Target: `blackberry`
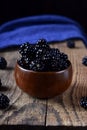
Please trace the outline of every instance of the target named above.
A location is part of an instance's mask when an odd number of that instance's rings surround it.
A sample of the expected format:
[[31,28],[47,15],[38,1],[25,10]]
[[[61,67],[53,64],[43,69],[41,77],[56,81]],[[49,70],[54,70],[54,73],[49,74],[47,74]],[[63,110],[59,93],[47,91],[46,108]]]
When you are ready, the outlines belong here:
[[9,99],[6,95],[2,94],[0,94],[0,109],[4,109],[8,107],[9,105],[10,100]]
[[39,47],[46,48],[46,49],[49,48],[49,45],[48,45],[46,40],[44,39],[39,39],[37,43],[38,46],[39,44]]
[[51,71],[60,71],[59,62],[55,60],[53,60],[50,62],[50,66],[49,67]]
[[20,46],[19,51],[20,54],[23,55],[24,55],[24,49],[25,49],[30,46],[29,42],[25,42],[27,43],[24,43]]
[[69,67],[70,63],[68,60],[60,59],[59,64],[60,71],[61,70],[63,70]]
[[37,71],[45,71],[45,65],[42,61],[38,60],[35,60],[31,62],[30,65],[30,70]]
[[44,49],[38,49],[38,51],[36,53],[36,58],[39,59],[39,58],[42,59],[42,56],[45,54],[46,50]]
[[24,62],[23,58],[20,59],[16,62],[22,67],[24,67]]
[[30,45],[30,47],[27,47],[24,51],[25,54],[27,58],[29,58],[31,61],[35,59],[36,53],[36,49],[35,51],[34,45]]
[[51,56],[48,50],[42,57],[42,60],[45,65],[45,69],[46,71],[50,71],[50,66]]
[[30,58],[28,59],[33,60],[34,59],[36,54],[35,47],[34,46],[36,45],[31,45],[31,44],[27,42],[27,43],[22,44],[19,49],[19,53],[21,54],[23,58]]
[[30,59],[29,58],[25,58],[21,57],[18,61],[18,64],[22,67],[26,69],[29,69]]
[[49,52],[51,56],[52,60],[58,60],[60,57],[60,51],[58,49],[54,48],[50,49],[50,52]]
[[81,107],[84,107],[82,108],[87,109],[87,97],[85,96],[80,99],[80,103]]
[[38,51],[40,49],[42,49],[46,51],[50,49],[49,45],[48,45],[46,40],[44,39],[39,39],[36,45],[35,46],[35,50]]
[[46,39],[39,39],[37,42],[37,44],[40,44],[45,45],[47,43]]
[[0,57],[0,69],[6,69],[7,66],[7,62],[5,58],[4,57]]
[[64,69],[67,69],[70,65],[70,61],[68,60],[66,60],[64,64]]
[[66,54],[62,53],[60,53],[60,58],[64,60],[68,60],[68,56]]
[[49,61],[47,62],[49,62],[51,58],[51,56],[48,50],[42,57],[42,60],[45,62]]
[[69,40],[68,42],[67,40],[67,47],[70,48],[75,48],[75,42],[73,40]]
[[87,66],[87,56],[85,56],[84,58],[83,56],[82,63],[83,65]]

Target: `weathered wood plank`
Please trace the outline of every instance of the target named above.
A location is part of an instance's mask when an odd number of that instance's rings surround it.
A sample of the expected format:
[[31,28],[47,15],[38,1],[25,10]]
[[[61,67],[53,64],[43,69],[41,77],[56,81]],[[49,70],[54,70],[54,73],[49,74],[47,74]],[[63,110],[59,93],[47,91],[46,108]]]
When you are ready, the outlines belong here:
[[67,48],[66,44],[65,43],[61,45],[62,44],[55,44],[54,46],[58,48],[62,51],[68,54],[70,60],[71,60],[73,67],[73,78],[72,83],[69,89],[61,95],[58,96],[52,99],[49,99],[48,101],[47,116],[47,120],[46,125],[54,125],[52,126],[60,125],[65,126],[63,125],[70,126],[86,126],[87,124],[87,111],[80,107],[79,101],[82,96],[87,96],[87,67],[83,66],[82,63],[82,59],[86,54],[87,56],[87,50],[81,41],[77,41],[79,42],[76,42],[76,47],[75,49],[71,49]]
[[87,69],[86,67],[82,65],[82,59],[86,54],[87,56],[87,51],[85,47],[81,41],[77,41],[76,44],[76,48],[74,49],[68,49],[65,43],[58,44],[60,43],[51,45],[52,47],[56,47],[60,49],[61,51],[66,53],[71,61],[73,66],[73,78],[72,83],[70,87],[67,91],[60,95],[51,99],[47,100],[41,100],[33,98],[21,91],[16,85],[14,77],[14,69],[15,65],[18,55],[17,51],[2,52],[1,51],[0,56],[4,56],[7,60],[8,62],[8,66],[6,70],[0,70],[0,77],[2,81],[3,86],[4,87],[0,88],[0,92],[2,92],[7,95],[10,99],[11,100],[10,105],[10,107],[5,111],[1,111],[0,109],[0,124],[23,124],[36,125],[40,125],[61,126],[59,125],[66,126],[87,126],[87,121],[86,119],[87,111],[80,107],[79,103],[80,97],[87,95],[87,78],[86,80],[87,74]]
[[20,90],[16,85],[14,77],[14,69],[16,61],[18,56],[17,51],[11,51],[13,52],[8,52],[0,53],[0,56],[4,56],[7,60],[8,62],[8,66],[6,70],[0,70],[0,77],[2,81],[3,86],[0,91],[1,92],[2,92],[7,95],[10,99],[10,108],[6,109],[8,110],[4,112],[5,111],[0,111],[0,124],[22,124],[39,125],[44,125],[45,123],[46,104],[46,102],[45,100],[41,101],[42,100],[35,99],[29,96]]

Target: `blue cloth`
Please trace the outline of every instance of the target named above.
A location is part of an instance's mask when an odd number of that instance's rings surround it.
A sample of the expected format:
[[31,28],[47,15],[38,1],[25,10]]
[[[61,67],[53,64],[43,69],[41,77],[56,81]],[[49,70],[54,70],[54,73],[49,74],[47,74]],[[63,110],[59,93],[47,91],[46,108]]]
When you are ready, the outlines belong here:
[[41,15],[37,16],[32,16],[18,19],[5,23],[4,24],[0,26],[0,49],[3,48],[5,48],[11,46],[19,45],[25,42],[29,42],[33,44],[34,43],[39,39],[41,38],[45,38],[48,42],[63,41],[65,40],[74,38],[83,40],[84,43],[87,47],[87,37],[84,32],[81,26],[76,22],[68,18],[62,16],[56,15]]

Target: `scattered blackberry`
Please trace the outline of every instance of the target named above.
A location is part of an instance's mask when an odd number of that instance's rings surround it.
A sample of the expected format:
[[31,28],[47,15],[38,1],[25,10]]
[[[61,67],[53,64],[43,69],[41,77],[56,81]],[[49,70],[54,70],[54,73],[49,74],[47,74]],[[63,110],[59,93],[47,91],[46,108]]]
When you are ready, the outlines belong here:
[[85,96],[80,99],[80,103],[81,107],[84,107],[82,108],[87,109],[87,97]]
[[84,58],[83,56],[82,63],[83,65],[87,66],[87,56],[85,56]]
[[9,105],[10,100],[9,99],[6,95],[2,94],[0,94],[0,109],[4,109],[8,107]]
[[0,69],[6,69],[7,66],[7,62],[4,57],[0,57]]
[[35,60],[31,62],[30,66],[30,70],[37,71],[45,71],[45,65],[42,61],[38,60]]
[[0,80],[0,88],[2,86],[1,79]]
[[67,47],[71,48],[75,48],[75,42],[73,40],[69,40],[68,42],[67,40]]

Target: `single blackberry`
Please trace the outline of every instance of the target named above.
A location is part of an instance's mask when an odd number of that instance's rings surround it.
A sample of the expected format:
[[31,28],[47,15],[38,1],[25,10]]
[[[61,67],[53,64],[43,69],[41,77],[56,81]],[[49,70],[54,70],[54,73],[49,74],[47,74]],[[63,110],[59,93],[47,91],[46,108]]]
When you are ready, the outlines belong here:
[[51,60],[51,56],[49,51],[48,51],[42,56],[42,60],[45,62],[49,62]]
[[40,39],[37,41],[37,44],[42,44],[43,45],[47,43],[46,39],[42,39],[44,38]]
[[55,60],[51,60],[50,62],[49,69],[50,67],[50,71],[60,71],[60,69],[59,62]]
[[46,50],[42,48],[43,49],[38,49],[38,51],[36,53],[36,58],[38,59],[42,59],[43,56],[46,52]]
[[0,57],[0,69],[6,69],[7,66],[7,62],[5,58],[4,57]]
[[35,60],[31,62],[30,65],[30,70],[37,71],[45,71],[45,65],[42,61],[38,60]]
[[17,63],[22,67],[24,67],[24,62],[23,64],[24,60],[21,58],[17,60]]
[[2,94],[0,94],[0,109],[4,109],[8,107],[9,105],[10,100],[9,99],[6,95]]
[[30,59],[28,58],[24,58],[22,57],[17,61],[20,66],[26,69],[29,69]]
[[39,39],[36,45],[35,46],[35,50],[38,51],[40,49],[46,50],[46,51],[50,49],[49,45],[48,45],[46,40],[44,39]]
[[75,48],[75,42],[73,40],[69,40],[68,42],[67,40],[67,47],[70,48]]
[[64,60],[68,60],[68,55],[67,55],[64,53],[60,53],[60,58]]
[[21,54],[23,58],[29,58],[31,60],[35,59],[36,53],[34,45],[35,47],[34,43],[33,45],[27,42],[27,43],[22,44],[19,49],[19,53]]
[[66,60],[64,64],[64,69],[67,69],[70,65],[70,61],[68,60]]
[[19,53],[22,55],[24,55],[24,49],[25,49],[30,46],[29,42],[25,42],[27,43],[23,43],[19,48]]
[[87,56],[85,56],[84,58],[83,56],[82,63],[83,65],[87,66]]
[[70,64],[69,60],[60,59],[59,64],[60,71],[61,70],[63,70],[68,68]]
[[49,52],[51,56],[52,61],[53,60],[57,60],[60,59],[60,51],[57,49],[55,48],[50,49],[50,52]]
[[81,107],[84,107],[82,108],[87,109],[87,97],[85,96],[80,99],[80,103]]

